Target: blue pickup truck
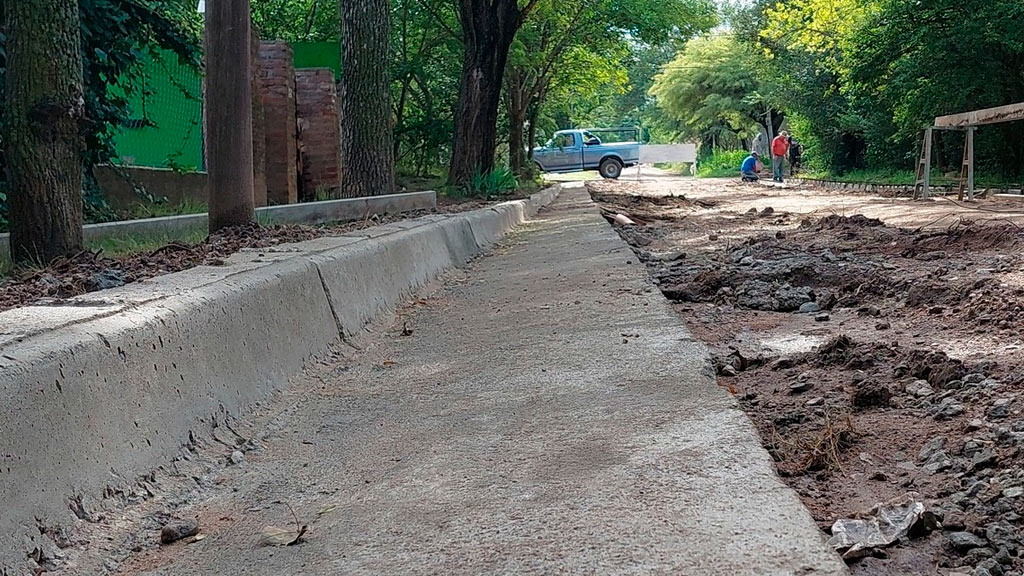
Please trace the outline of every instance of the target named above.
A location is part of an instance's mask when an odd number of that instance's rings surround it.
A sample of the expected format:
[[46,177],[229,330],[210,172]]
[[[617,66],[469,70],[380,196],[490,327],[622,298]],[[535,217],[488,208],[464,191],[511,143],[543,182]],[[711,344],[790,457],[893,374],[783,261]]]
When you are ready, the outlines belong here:
[[559,173],[589,170],[597,170],[603,178],[618,179],[624,167],[636,165],[639,161],[640,147],[639,142],[621,142],[605,144],[598,137],[588,130],[575,129],[556,132],[547,145],[533,149],[533,160],[542,171]]

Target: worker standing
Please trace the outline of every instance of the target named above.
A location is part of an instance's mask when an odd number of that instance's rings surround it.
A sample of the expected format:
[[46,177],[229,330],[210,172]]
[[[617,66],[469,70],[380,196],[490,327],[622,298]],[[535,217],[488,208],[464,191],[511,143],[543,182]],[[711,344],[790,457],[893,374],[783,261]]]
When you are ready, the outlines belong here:
[[778,136],[773,139],[771,146],[773,169],[773,180],[777,182],[783,182],[784,163],[789,151],[789,135],[787,131],[782,131]]

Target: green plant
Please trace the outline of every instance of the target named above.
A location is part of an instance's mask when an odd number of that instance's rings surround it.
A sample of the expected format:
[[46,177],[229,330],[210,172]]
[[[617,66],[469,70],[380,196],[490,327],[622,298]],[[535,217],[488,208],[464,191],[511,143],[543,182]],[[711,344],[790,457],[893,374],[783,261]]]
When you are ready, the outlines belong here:
[[318,202],[338,199],[338,194],[336,189],[331,189],[321,184],[316,187],[314,194],[314,199]]
[[749,152],[745,150],[714,150],[711,155],[697,164],[697,174],[701,177],[717,177],[738,176],[740,165]]
[[514,173],[508,167],[499,167],[487,172],[477,172],[464,187],[466,196],[473,196],[488,199],[498,196],[506,195],[517,190],[519,185]]

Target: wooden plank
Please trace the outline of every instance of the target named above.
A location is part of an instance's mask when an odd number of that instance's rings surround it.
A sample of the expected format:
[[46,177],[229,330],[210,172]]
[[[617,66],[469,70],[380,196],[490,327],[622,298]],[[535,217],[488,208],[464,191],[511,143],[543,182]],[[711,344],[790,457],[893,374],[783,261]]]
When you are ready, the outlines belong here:
[[1009,105],[944,116],[936,117],[934,121],[934,127],[949,128],[986,125],[1020,120],[1024,120],[1024,102]]

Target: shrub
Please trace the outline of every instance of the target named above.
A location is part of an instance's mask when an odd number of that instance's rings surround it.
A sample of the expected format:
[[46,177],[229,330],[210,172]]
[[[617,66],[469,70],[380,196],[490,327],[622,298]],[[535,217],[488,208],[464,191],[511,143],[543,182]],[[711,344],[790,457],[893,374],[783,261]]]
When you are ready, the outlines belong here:
[[514,173],[506,167],[499,167],[487,172],[477,172],[465,186],[463,192],[465,196],[473,196],[488,199],[509,194],[517,190],[519,185]]
[[716,150],[707,158],[698,162],[697,171],[698,176],[703,177],[715,177],[738,176],[741,163],[749,153],[747,150]]

